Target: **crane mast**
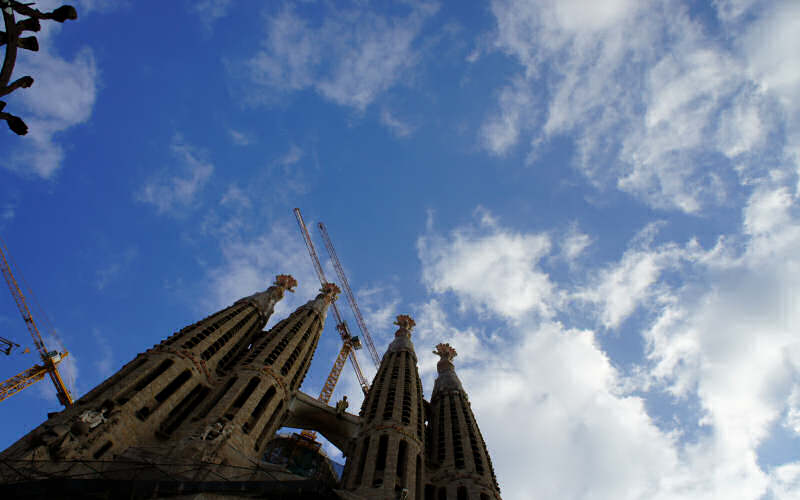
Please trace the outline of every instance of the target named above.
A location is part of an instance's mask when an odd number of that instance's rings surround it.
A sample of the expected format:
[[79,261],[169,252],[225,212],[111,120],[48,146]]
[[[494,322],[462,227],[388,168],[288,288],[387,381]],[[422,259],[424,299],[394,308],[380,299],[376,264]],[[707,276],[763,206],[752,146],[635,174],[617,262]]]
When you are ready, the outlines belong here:
[[324,224],[319,221],[318,226],[333,265],[352,310],[372,358],[377,369],[380,364],[380,359],[366,325],[343,269],[329,235]]
[[[360,339],[352,335],[347,324],[343,319],[335,302],[330,305],[333,310],[336,322],[336,328],[343,342],[343,346],[321,392],[318,400],[327,403],[330,399],[341,372],[345,359],[349,357],[362,390],[366,394],[369,388],[369,384],[363,374],[354,351],[362,348]],[[328,282],[326,278],[306,225],[298,208],[294,208],[294,213],[320,283],[324,285]]]
[[0,384],[0,401],[5,399],[40,380],[47,374],[51,379],[56,389],[58,400],[66,407],[72,406],[73,402],[71,395],[58,370],[57,366],[69,352],[48,351],[40,332],[17,281],[12,272],[7,256],[7,250],[0,239],[0,273],[2,273],[25,323],[43,363],[42,365],[37,365]]

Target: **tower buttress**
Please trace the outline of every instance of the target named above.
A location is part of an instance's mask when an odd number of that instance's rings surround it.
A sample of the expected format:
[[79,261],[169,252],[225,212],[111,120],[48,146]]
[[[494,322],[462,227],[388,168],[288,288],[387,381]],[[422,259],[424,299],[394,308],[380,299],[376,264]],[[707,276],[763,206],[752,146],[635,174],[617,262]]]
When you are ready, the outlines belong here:
[[500,492],[488,451],[470,405],[468,398],[456,373],[452,360],[458,353],[448,344],[439,343],[434,353],[441,357],[436,367],[438,374],[431,397],[429,423],[430,445],[427,450],[428,474],[428,483],[426,488],[435,491],[436,497],[454,499],[466,498],[484,500],[494,499],[500,500]]
[[343,487],[365,498],[372,499],[396,498],[403,490],[407,490],[407,498],[421,500],[424,481],[424,420],[420,382],[417,366],[417,359],[410,336],[415,323],[408,315],[399,315],[395,324],[399,327],[392,342],[384,355],[370,390],[365,399],[361,412],[362,426],[349,452],[343,476]]

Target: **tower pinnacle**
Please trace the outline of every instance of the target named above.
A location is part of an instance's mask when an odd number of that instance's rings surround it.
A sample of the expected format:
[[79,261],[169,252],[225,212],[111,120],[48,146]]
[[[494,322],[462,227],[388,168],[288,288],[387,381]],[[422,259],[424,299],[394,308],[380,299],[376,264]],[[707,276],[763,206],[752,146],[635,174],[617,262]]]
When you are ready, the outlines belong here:
[[286,274],[276,275],[274,283],[266,290],[241,299],[239,302],[248,302],[255,306],[262,316],[269,317],[272,313],[277,302],[283,298],[285,291],[293,292],[298,283],[291,275]]

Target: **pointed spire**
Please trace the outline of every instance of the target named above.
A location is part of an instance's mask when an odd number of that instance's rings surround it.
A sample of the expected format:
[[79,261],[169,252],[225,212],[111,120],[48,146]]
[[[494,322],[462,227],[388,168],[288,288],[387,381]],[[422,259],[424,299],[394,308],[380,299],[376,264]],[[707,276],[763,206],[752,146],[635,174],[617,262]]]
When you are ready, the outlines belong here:
[[389,346],[386,352],[390,352],[402,350],[408,350],[414,353],[414,347],[411,338],[411,331],[415,326],[415,321],[408,315],[402,314],[404,315],[398,315],[394,324],[399,327],[395,334],[395,338]]
[[262,316],[269,317],[272,313],[277,302],[283,298],[285,291],[293,292],[298,283],[291,275],[281,274],[276,277],[273,285],[266,290],[241,299],[241,301],[246,301],[251,303],[258,309]]
[[312,300],[302,307],[315,309],[323,317],[326,313],[329,305],[338,299],[338,296],[341,292],[340,288],[334,283],[325,283],[319,290],[320,293]]
[[439,343],[433,353],[441,357],[437,364],[437,368],[438,376],[435,382],[432,397],[442,391],[458,390],[463,391],[463,388],[459,379],[455,372],[454,365],[452,359],[457,356],[456,350],[447,343]]

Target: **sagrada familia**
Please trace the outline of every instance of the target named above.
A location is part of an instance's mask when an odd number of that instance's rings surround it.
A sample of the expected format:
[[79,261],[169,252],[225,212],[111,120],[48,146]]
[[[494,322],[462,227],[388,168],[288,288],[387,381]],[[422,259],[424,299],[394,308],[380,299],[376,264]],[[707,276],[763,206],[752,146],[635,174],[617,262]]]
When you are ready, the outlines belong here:
[[[7,498],[144,498],[205,499],[263,498],[274,499],[326,498],[339,499],[500,500],[500,491],[486,446],[452,361],[456,351],[446,343],[436,346],[438,375],[429,402],[424,399],[411,332],[415,324],[408,315],[397,316],[395,337],[387,349],[358,415],[325,404],[299,391],[318,345],[329,305],[337,298],[338,287],[327,283],[316,297],[267,330],[263,330],[277,302],[297,285],[292,276],[279,275],[272,286],[183,329],[138,356],[67,409],[50,415],[47,420],[0,454],[0,497]],[[282,426],[317,431],[341,450],[347,459],[341,477],[309,479],[264,459]]]

